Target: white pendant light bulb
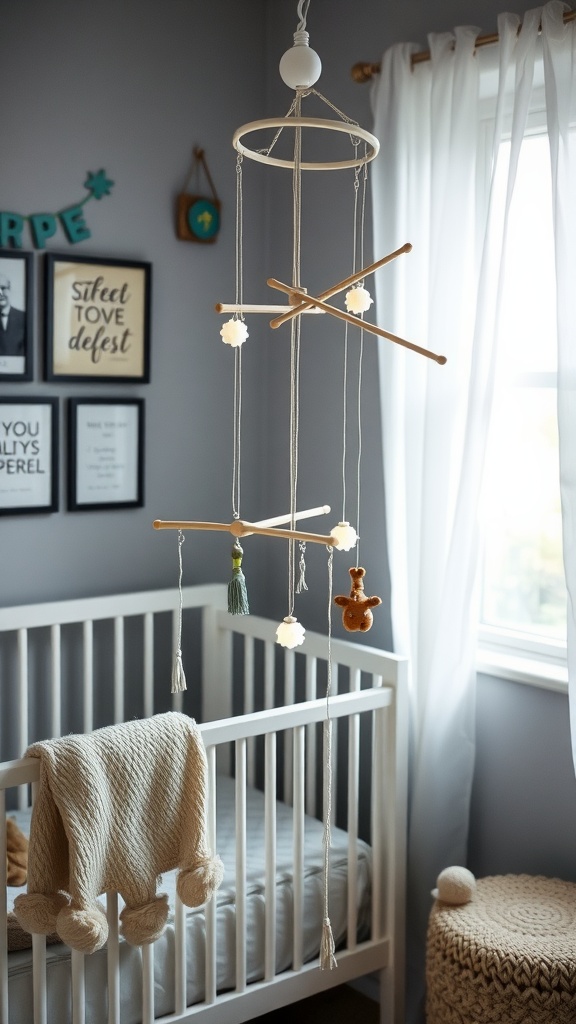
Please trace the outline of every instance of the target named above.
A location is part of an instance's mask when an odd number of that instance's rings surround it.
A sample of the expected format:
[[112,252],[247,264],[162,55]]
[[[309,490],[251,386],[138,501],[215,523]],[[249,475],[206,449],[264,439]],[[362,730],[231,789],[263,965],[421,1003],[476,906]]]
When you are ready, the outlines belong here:
[[292,649],[302,644],[305,636],[305,630],[295,617],[290,615],[285,617],[282,623],[277,627],[276,636],[277,643],[286,648]]
[[343,521],[331,530],[330,534],[336,541],[335,546],[337,550],[348,551],[352,549],[357,542],[358,538],[356,531],[347,521]]
[[361,286],[352,287],[346,294],[345,299],[345,304],[348,311],[355,314],[360,314],[366,312],[370,307],[373,301],[368,290]]
[[294,32],[294,46],[283,54],[279,66],[280,76],[287,86],[293,89],[302,88],[309,88],[317,82],[320,76],[322,68],[320,57],[309,45],[309,33],[303,29]]
[[223,323],[220,333],[223,342],[233,347],[239,347],[244,343],[248,336],[248,331],[246,325],[242,320],[233,318]]

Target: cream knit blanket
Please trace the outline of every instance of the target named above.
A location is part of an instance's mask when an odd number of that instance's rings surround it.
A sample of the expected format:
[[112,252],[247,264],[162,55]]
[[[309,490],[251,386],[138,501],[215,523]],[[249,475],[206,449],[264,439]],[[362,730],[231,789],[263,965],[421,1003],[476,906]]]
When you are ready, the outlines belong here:
[[207,901],[222,880],[223,868],[220,858],[211,856],[206,839],[206,758],[202,738],[194,721],[181,713],[171,712],[149,718],[32,745],[24,755],[40,758],[40,784],[31,819],[28,878],[28,892],[17,897],[14,908],[17,919],[26,931],[45,934],[55,932],[72,948],[90,953],[105,944],[108,932],[106,917],[97,897],[102,893],[118,890],[126,905],[121,914],[121,932],[131,944],[153,942],[163,932],[168,912],[167,895],[155,895],[160,874],[178,868],[177,891],[184,905],[197,906]]

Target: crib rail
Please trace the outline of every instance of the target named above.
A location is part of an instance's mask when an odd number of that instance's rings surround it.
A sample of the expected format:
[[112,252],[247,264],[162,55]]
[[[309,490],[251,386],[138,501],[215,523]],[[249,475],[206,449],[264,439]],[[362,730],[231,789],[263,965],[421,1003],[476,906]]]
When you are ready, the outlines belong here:
[[[200,666],[198,677],[188,676],[189,693],[167,697],[168,707],[192,713],[185,701],[194,698],[207,752],[210,779],[208,825],[212,846],[218,850],[215,802],[221,771],[234,777],[235,801],[236,951],[233,990],[219,992],[216,901],[205,906],[204,1000],[188,1006],[186,909],[176,900],[174,927],[175,962],[173,1012],[160,1018],[154,982],[155,946],[143,947],[139,953],[141,978],[138,1023],[190,1021],[236,1024],[319,991],[375,971],[380,972],[382,1024],[402,1022],[405,821],[406,807],[406,660],[334,637],[330,644],[332,697],[327,705],[328,638],[308,631],[303,647],[290,652],[275,644],[276,623],[253,616],[228,615],[225,586],[185,587],[182,606],[193,611],[193,635],[187,639]],[[124,720],[134,681],[126,662],[135,661],[142,684],[141,713],[145,716],[168,708],[157,704],[159,673],[165,699],[178,624],[179,595],[177,589],[0,610],[0,673],[4,666],[3,635],[16,651],[18,688],[9,730],[20,752],[34,739],[32,705],[40,690],[46,691],[52,737],[70,730],[61,713],[67,704],[68,626],[74,628],[75,664],[80,666],[82,721],[78,732]],[[322,778],[327,711],[331,722],[334,816],[347,834],[348,881],[345,942],[338,952],[338,972],[318,971],[318,958],[305,963],[304,852],[305,816],[324,817]],[[247,975],[246,853],[249,841],[246,820],[246,792],[255,786],[263,791],[265,823],[265,958],[263,979],[253,982]],[[292,817],[294,911],[292,925],[292,968],[277,971],[276,820],[277,798],[289,806]],[[5,815],[18,793],[20,807],[26,806],[37,782],[37,759],[14,759],[0,764],[0,841],[5,840]],[[108,894],[109,936],[106,953],[107,1024],[122,1024],[120,966],[124,944],[118,937],[118,896]],[[87,1015],[87,992],[93,982],[90,959],[73,952],[70,961],[70,1004],[68,1016],[56,1024],[101,1024]],[[358,940],[358,837],[368,840],[372,850],[371,929],[369,938]],[[34,937],[34,1024],[51,1024],[46,982],[51,959],[43,937]],[[99,623],[109,620],[105,639],[113,669],[112,706],[107,721],[94,723],[100,699],[97,652]],[[0,856],[4,895],[0,901],[0,1024],[9,1024],[9,977],[6,930],[6,864]],[[156,614],[164,614],[169,642],[159,641]],[[33,631],[43,630],[44,647],[39,658]],[[132,624],[138,618],[142,623],[135,640]],[[165,657],[159,668],[159,645]]]
[[[304,910],[302,889],[296,888],[293,933],[293,970],[277,975],[275,967],[275,854],[276,744],[279,733],[290,731],[293,740],[294,875],[300,878],[303,859],[306,728],[326,720],[326,701],[319,699],[287,707],[204,724],[201,729],[208,757],[210,802],[208,816],[209,837],[214,850],[219,846],[215,830],[216,752],[223,745],[234,745],[236,770],[236,984],[234,992],[220,995],[216,991],[216,909],[214,900],[206,907],[205,1001],[186,1008],[187,985],[184,913],[178,900],[175,931],[176,963],[173,1013],[161,1020],[235,1021],[248,1020],[281,1001],[289,1001],[296,971],[299,978],[298,996],[321,989],[329,979],[313,965],[304,965],[302,947]],[[394,910],[385,883],[395,852],[390,826],[389,783],[383,770],[380,748],[373,759],[371,778],[374,807],[372,846],[375,854],[372,894],[372,938],[359,945],[356,940],[356,907],[353,888],[348,902],[347,946],[339,954],[339,983],[355,976],[360,959],[364,970],[379,970],[390,964],[394,943]],[[246,974],[246,754],[248,740],[264,736],[266,745],[265,782],[266,828],[266,961],[264,981],[248,984]],[[353,732],[361,715],[369,714],[381,741],[393,736],[394,694],[392,687],[375,687],[357,693],[336,695],[330,702],[331,723],[346,719]],[[108,893],[108,1024],[120,1024],[118,913],[117,895]],[[47,1022],[46,945],[44,937],[34,937],[34,1024]],[[34,785],[38,782],[38,760],[24,759],[0,765],[0,791],[3,808],[5,791],[9,786]],[[154,1006],[154,950],[152,946],[142,947],[142,1024],[156,1021]],[[71,1003],[73,1024],[84,1024],[85,957],[74,952],[71,961]],[[0,1024],[9,1024],[6,922],[0,931]],[[359,781],[351,777],[348,830],[350,836],[348,873],[351,879],[356,877],[354,837],[358,832],[357,803],[351,796]]]

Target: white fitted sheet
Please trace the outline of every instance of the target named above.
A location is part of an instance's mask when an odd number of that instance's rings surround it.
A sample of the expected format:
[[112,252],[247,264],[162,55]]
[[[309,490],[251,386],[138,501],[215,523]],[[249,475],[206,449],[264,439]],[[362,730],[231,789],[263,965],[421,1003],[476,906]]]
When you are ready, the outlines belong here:
[[[217,895],[217,988],[221,991],[235,987],[235,781],[219,776],[217,782],[217,850],[225,864],[225,876]],[[247,790],[246,944],[248,982],[264,977],[264,796],[259,790]],[[292,961],[292,924],[293,902],[292,877],[292,809],[284,804],[277,803],[277,905],[276,970],[289,969]],[[305,826],[304,885],[304,958],[309,961],[318,955],[323,917],[323,825],[307,816]],[[71,1018],[70,951],[63,944],[47,945],[48,1024],[66,1024]],[[333,827],[330,861],[330,915],[336,946],[346,935],[348,862],[348,835]],[[9,954],[10,1024],[29,1024],[33,1018],[31,950],[23,950]],[[154,945],[155,1011],[157,1015],[174,1012],[174,930],[172,913],[165,933]],[[122,1024],[137,1024],[141,1019],[141,950],[121,941],[120,950],[121,975],[120,996]],[[187,909],[187,1002],[190,1006],[204,997],[204,911]],[[105,1024],[107,1017],[106,990],[106,948],[86,958],[86,1019],[89,1024]],[[368,937],[371,879],[371,850],[364,842],[358,840],[358,938]],[[174,896],[175,872],[164,876],[157,890]],[[25,812],[13,812],[20,826],[26,830],[30,815]],[[23,889],[8,889],[9,911],[16,895]]]

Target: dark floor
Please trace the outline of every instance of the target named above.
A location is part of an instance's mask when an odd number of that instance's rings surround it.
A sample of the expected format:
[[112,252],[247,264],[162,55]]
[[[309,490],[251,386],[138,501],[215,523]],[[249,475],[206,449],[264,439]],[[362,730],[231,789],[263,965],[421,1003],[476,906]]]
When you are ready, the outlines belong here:
[[294,1024],[294,1020],[301,1024],[318,1024],[325,1021],[336,1024],[379,1024],[379,1005],[375,1002],[345,984],[299,1002],[264,1015],[256,1019],[263,1024]]

